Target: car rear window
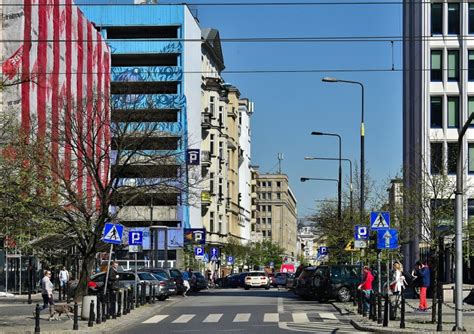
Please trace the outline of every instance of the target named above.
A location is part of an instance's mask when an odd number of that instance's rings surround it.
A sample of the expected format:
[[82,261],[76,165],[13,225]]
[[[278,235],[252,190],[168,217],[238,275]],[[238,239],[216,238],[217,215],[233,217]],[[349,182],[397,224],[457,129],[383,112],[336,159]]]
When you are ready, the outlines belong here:
[[169,277],[166,272],[153,272],[153,275],[159,279],[162,280],[168,280],[169,278]]
[[248,276],[266,276],[265,273],[261,272],[251,272],[246,275]]
[[138,277],[142,280],[156,280],[156,279],[152,274],[148,273],[138,273]]

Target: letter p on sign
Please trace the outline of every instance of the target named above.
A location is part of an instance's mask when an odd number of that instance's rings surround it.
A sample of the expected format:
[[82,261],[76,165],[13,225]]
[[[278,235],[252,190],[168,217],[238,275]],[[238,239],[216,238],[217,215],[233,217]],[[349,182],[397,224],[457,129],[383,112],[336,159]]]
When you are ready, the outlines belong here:
[[129,234],[129,245],[142,245],[143,239],[143,232],[141,231],[130,231]]

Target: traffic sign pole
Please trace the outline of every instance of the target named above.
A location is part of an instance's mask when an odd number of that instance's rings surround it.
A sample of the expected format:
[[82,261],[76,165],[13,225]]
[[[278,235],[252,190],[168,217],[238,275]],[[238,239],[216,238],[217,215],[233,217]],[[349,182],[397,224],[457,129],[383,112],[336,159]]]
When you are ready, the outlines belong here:
[[104,299],[106,294],[108,281],[109,275],[110,266],[112,250],[113,250],[113,243],[111,243],[110,246],[109,256],[108,260],[106,276],[105,283],[103,291]]

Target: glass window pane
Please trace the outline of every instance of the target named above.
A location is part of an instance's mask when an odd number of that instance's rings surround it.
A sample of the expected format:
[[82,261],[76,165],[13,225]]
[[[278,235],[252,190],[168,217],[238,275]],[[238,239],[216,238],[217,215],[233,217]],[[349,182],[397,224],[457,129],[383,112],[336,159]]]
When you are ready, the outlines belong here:
[[434,128],[440,128],[443,126],[442,119],[442,98],[440,97],[431,97],[431,127]]
[[436,3],[431,5],[431,34],[442,34],[443,7],[443,3]]
[[440,50],[432,50],[431,53],[431,81],[442,81],[442,51]]
[[470,81],[474,81],[474,50],[469,50],[468,53],[468,80]]
[[459,3],[451,3],[449,4],[448,5],[448,34],[459,34],[460,30],[460,7]]
[[455,50],[450,50],[452,51],[448,51],[448,80],[451,81],[458,81],[459,79],[459,51]]
[[470,34],[474,34],[474,4],[469,4],[469,10],[468,33]]
[[[470,96],[472,97],[468,97],[468,118],[474,111],[474,96]],[[472,121],[470,125],[471,127],[474,126],[474,121]]]
[[450,174],[454,174],[456,173],[457,161],[458,150],[458,146],[457,142],[453,142],[455,143],[448,143],[448,162],[447,160],[448,168],[448,173]]
[[442,166],[442,143],[431,143],[430,147],[431,147],[430,157],[431,165],[431,174],[439,174],[441,170]]
[[468,146],[468,160],[469,158],[468,165],[468,172],[470,173],[474,173],[474,143],[470,143]]
[[457,128],[459,125],[459,98],[457,97],[448,97],[448,127],[453,128]]

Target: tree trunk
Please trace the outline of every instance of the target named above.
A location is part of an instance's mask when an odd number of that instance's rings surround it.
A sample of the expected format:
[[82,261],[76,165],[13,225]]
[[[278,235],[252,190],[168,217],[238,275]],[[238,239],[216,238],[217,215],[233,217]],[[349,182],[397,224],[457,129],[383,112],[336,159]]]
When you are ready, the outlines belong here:
[[77,288],[75,293],[74,300],[78,302],[80,301],[82,296],[87,295],[87,287],[88,279],[91,273],[94,268],[96,253],[96,247],[91,245],[92,249],[87,250],[86,254],[83,254],[83,260],[81,265],[81,269],[79,275],[79,280]]

